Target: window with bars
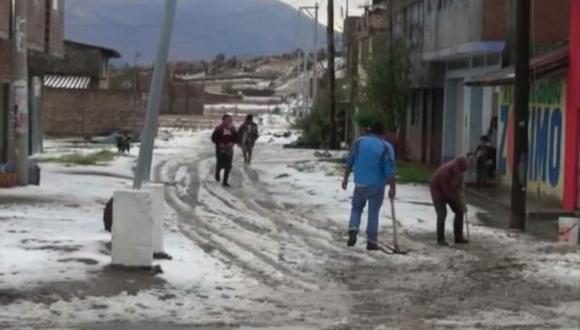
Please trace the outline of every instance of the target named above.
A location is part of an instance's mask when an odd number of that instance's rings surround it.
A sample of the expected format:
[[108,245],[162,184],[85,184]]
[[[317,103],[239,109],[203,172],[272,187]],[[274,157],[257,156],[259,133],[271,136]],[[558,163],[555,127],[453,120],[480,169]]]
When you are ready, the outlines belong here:
[[423,12],[423,2],[417,2],[409,8],[409,34],[411,41],[413,45],[418,46],[422,44],[423,30],[424,21]]
[[395,20],[393,28],[394,37],[398,38],[402,38],[404,33],[403,29],[404,19],[404,12],[400,12],[395,15]]
[[420,124],[421,122],[422,99],[422,93],[420,92],[416,92],[412,94],[411,105],[411,115],[410,117],[411,125],[415,126]]

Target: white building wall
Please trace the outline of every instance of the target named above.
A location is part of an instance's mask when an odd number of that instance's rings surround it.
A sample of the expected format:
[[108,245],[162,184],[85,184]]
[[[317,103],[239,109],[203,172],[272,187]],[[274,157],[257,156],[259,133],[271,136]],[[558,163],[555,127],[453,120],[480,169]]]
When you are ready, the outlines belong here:
[[482,117],[483,129],[481,135],[487,134],[487,133],[491,119],[493,116],[493,87],[485,87],[483,90],[483,100]]

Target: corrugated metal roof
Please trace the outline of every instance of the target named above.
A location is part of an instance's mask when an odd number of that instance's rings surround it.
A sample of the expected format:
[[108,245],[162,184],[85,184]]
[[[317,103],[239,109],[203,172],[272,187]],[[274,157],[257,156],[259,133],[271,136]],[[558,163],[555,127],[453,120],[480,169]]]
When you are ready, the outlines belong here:
[[83,76],[47,75],[44,78],[44,86],[49,88],[64,89],[88,89],[91,79],[90,77]]

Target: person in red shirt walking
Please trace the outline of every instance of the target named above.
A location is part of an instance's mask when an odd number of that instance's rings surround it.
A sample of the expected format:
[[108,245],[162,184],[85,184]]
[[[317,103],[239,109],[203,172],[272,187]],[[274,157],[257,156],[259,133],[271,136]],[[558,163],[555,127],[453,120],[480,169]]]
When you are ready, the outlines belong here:
[[466,244],[469,242],[463,237],[464,215],[467,208],[465,203],[464,194],[464,180],[463,175],[469,169],[469,163],[465,157],[459,157],[446,163],[437,169],[431,180],[430,190],[437,217],[437,240],[439,245],[446,246],[448,245],[445,239],[445,224],[447,213],[447,205],[455,213],[454,223],[455,244]]
[[234,153],[234,146],[238,140],[238,135],[231,116],[226,114],[222,119],[222,123],[215,128],[211,138],[213,143],[216,145],[216,165],[215,178],[219,183],[221,180],[221,170],[224,169],[223,184],[224,187],[230,187],[228,182],[230,173],[231,172]]

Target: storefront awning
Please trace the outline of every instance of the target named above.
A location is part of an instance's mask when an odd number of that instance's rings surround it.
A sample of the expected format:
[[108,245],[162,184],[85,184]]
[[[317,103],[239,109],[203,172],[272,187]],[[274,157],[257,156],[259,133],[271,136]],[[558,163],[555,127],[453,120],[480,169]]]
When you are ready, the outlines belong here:
[[[569,47],[567,46],[541,56],[534,58],[530,61],[530,77],[538,78],[566,69],[569,63]],[[499,70],[473,79],[466,82],[465,85],[470,86],[496,86],[513,84],[515,80],[515,68],[511,66]]]
[[57,75],[56,75],[48,75],[44,77],[44,86],[49,88],[64,89],[88,89],[91,79],[90,77],[82,76]]
[[481,42],[472,42],[455,45],[434,51],[428,51],[423,53],[423,60],[428,62],[431,61],[444,61],[486,54],[501,53],[505,47],[505,42],[489,42],[483,41]]

